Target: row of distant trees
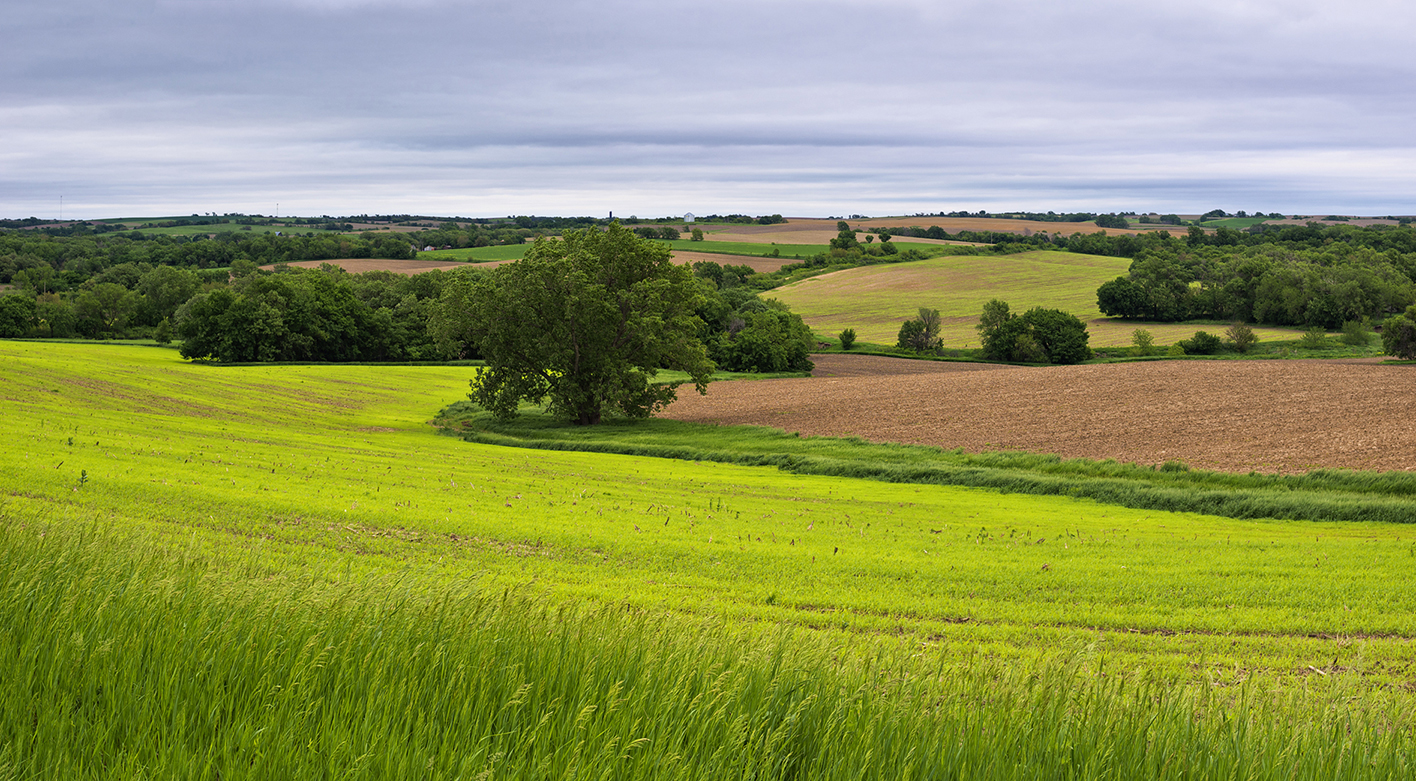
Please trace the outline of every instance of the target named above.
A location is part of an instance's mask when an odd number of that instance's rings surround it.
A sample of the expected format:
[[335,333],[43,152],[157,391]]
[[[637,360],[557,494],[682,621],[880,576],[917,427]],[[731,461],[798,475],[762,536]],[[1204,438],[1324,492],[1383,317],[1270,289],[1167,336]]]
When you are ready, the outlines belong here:
[[1097,293],[1099,308],[1109,316],[1171,322],[1200,318],[1334,329],[1349,321],[1368,319],[1376,321],[1416,303],[1416,253],[1385,252],[1344,244],[1334,244],[1322,249],[1296,250],[1270,246],[1247,247],[1227,252],[1216,248],[1192,249],[1159,249],[1143,253],[1132,262],[1128,274],[1099,286]]

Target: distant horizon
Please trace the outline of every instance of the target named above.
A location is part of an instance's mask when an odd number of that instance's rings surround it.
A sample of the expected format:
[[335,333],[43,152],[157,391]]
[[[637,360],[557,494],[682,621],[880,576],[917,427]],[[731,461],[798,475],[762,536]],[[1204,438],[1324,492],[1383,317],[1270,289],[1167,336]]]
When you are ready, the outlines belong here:
[[[363,211],[340,214],[318,213],[294,213],[278,215],[256,212],[196,213],[174,213],[133,216],[79,217],[0,217],[0,222],[22,222],[32,220],[48,225],[80,223],[237,218],[281,220],[294,219],[324,219],[348,221],[359,217],[421,219],[450,221],[503,220],[521,217],[561,219],[665,220],[680,220],[692,213],[696,221],[713,216],[743,215],[752,217],[778,215],[788,220],[860,220],[916,218],[961,219],[963,215],[950,217],[948,212],[879,213],[867,215],[854,212],[843,215],[794,215],[779,211],[752,211],[733,210],[700,213],[690,212],[662,215],[569,213],[555,214],[531,211],[512,214],[437,214],[426,212]],[[1185,219],[1196,219],[1213,210],[1167,211],[1123,210],[1119,211],[1071,210],[1014,210],[958,209],[950,212],[972,212],[968,217],[1012,219],[1014,215],[1037,214],[1065,215],[1069,214],[1120,215],[1129,217],[1175,215]],[[1324,220],[1329,215],[1353,220],[1393,220],[1416,218],[1416,214],[1389,212],[1364,214],[1327,210],[1311,212],[1284,212],[1282,218],[1266,217],[1273,212],[1244,214],[1248,218]],[[1226,211],[1232,219],[1240,210]]]

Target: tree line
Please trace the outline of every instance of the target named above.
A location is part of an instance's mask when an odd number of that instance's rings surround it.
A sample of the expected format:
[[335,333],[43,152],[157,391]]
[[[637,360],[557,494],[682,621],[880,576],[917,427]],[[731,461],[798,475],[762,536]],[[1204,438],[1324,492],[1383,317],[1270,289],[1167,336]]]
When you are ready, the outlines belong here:
[[1181,246],[1156,248],[1137,255],[1126,275],[1101,285],[1097,292],[1099,308],[1109,316],[1170,322],[1192,319],[1210,319],[1335,329],[1350,321],[1377,320],[1401,311],[1416,301],[1416,252],[1385,251],[1347,243],[1333,243],[1318,249],[1297,249],[1275,244],[1239,247]]

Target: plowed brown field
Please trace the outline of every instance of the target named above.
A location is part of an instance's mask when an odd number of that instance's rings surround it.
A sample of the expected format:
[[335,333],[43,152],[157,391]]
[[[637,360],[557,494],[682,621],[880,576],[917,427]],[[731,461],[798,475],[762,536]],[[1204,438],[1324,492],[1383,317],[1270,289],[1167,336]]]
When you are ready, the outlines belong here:
[[1017,450],[1149,464],[1178,460],[1207,470],[1297,473],[1324,466],[1393,471],[1416,469],[1416,366],[1382,364],[1376,360],[1332,361],[1177,361],[1042,368],[1005,368],[846,355],[818,355],[813,378],[714,383],[705,397],[684,392],[664,415],[686,421],[764,425],[808,435],[858,436],[874,441],[925,444],[970,451]]

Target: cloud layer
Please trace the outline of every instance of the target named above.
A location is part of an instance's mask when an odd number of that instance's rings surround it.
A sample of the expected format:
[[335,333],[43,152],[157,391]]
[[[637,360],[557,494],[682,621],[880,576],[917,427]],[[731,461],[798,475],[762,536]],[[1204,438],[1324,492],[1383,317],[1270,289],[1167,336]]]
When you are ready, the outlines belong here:
[[1406,37],[1416,21],[1416,7],[1392,2],[1193,2],[1154,10],[1116,2],[934,2],[903,0],[721,2],[360,0],[77,2],[7,10],[8,44],[0,53],[0,216],[55,216],[62,195],[68,216],[232,211],[337,214],[379,211],[474,215],[747,211],[808,215],[912,213],[984,208],[1195,211],[1217,208],[1291,212],[1416,213],[1416,107],[1404,93],[1416,70]]

